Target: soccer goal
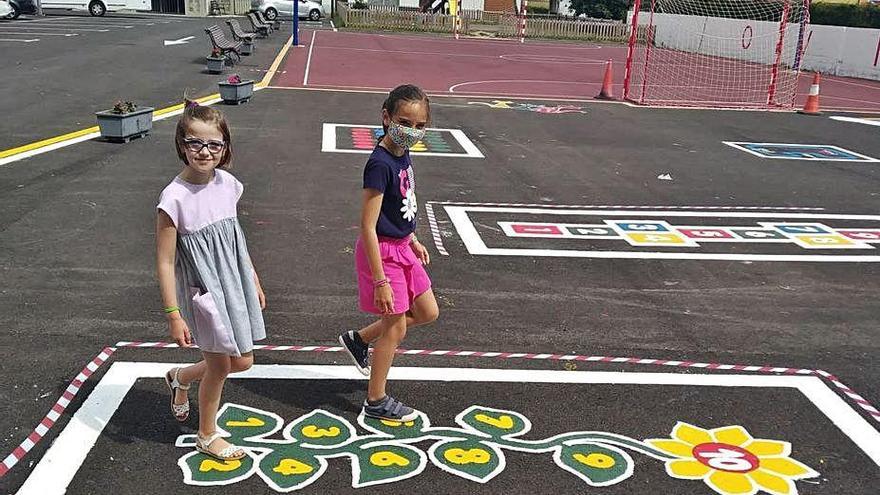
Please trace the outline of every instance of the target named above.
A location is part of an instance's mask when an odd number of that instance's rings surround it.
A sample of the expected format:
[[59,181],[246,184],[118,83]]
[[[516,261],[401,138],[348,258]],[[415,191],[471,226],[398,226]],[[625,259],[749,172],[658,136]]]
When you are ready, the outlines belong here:
[[624,98],[637,103],[651,105],[753,108],[789,108],[794,105],[801,59],[807,46],[810,0],[634,0],[624,86]]

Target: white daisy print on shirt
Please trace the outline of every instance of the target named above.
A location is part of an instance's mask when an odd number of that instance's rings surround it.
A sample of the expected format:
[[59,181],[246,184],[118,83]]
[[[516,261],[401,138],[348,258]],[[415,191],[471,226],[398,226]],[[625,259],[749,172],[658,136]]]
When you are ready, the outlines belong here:
[[403,218],[408,221],[412,222],[416,215],[417,209],[417,202],[415,192],[413,189],[409,189],[405,197],[402,202],[403,205],[400,210],[403,214]]

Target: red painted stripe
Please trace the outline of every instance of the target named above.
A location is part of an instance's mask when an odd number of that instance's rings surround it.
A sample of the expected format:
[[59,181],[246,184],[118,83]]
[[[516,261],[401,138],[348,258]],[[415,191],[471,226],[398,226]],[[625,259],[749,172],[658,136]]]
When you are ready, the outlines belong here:
[[41,422],[42,425],[47,429],[52,427],[55,423],[51,418],[45,417]]
[[59,414],[61,414],[64,412],[65,408],[59,404],[57,402],[54,406],[53,404],[52,410]]
[[0,478],[1,478],[8,472],[9,468],[4,463],[0,462]]
[[21,460],[27,453],[20,445],[13,450],[12,455],[18,459],[19,460]]
[[77,389],[81,388],[84,382],[81,381],[77,379],[75,379],[71,382]]
[[61,396],[69,401],[73,399],[74,395],[68,391],[64,390],[66,391]]
[[684,361],[678,366],[682,366],[689,367],[695,364],[695,362],[689,361]]
[[35,431],[34,431],[27,437],[32,443],[36,444],[43,437],[40,435]]

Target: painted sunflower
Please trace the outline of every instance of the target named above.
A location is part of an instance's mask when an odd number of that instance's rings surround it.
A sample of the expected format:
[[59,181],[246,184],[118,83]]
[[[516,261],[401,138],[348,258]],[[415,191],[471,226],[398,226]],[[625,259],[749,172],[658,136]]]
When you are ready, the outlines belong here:
[[679,421],[673,429],[670,438],[644,440],[648,444],[678,458],[666,461],[665,468],[670,477],[681,479],[702,480],[717,493],[724,495],[753,495],[761,491],[774,495],[794,495],[798,493],[794,480],[819,476],[817,472],[800,462],[789,457],[792,448],[789,442],[753,438],[745,428],[735,425],[708,430]]

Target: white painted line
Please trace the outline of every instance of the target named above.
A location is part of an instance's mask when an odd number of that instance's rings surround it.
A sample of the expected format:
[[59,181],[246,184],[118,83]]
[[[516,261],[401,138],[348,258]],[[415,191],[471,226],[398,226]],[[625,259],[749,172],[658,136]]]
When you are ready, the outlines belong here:
[[0,38],[0,42],[19,42],[26,43],[39,42],[40,40],[39,38],[33,39],[12,39]]
[[[444,368],[398,367],[391,370],[389,379],[398,381],[594,384],[666,385],[742,388],[786,388],[798,390],[875,463],[880,467],[880,433],[815,376],[774,376],[766,375],[654,373],[631,372],[482,369],[477,373],[471,368]],[[176,365],[171,363],[115,362],[40,461],[17,493],[21,495],[48,495],[63,494],[114,414],[139,378],[161,379],[169,368]],[[255,365],[248,371],[231,375],[229,379],[362,380],[367,379],[349,366],[295,365]]]
[[[809,161],[823,161],[846,162],[860,163],[871,162],[880,162],[880,160],[843,148],[832,145],[815,145],[791,143],[768,143],[746,142],[736,142],[722,141],[724,144],[761,158],[770,159],[798,160]],[[750,149],[743,145],[776,146],[794,146],[808,148],[829,148],[855,156],[861,159],[811,157],[773,156],[769,156]]]
[[[87,23],[71,22],[69,23],[53,23],[52,26],[76,27],[99,28],[118,28],[127,29],[135,27],[133,24],[116,24],[94,23]],[[33,23],[39,27],[40,23]]]
[[880,126],[880,120],[874,119],[866,119],[849,117],[837,116],[831,116],[830,118],[834,120],[848,122],[870,125],[875,126]]
[[330,25],[332,29],[334,32],[338,32],[338,30],[334,23],[332,19],[330,21]]
[[[521,208],[476,206],[472,207],[443,205],[445,210],[468,251],[472,255],[516,256],[582,258],[635,259],[719,260],[726,261],[787,261],[810,262],[880,262],[880,255],[826,255],[804,254],[789,255],[773,254],[711,253],[677,252],[621,251],[598,251],[520,248],[489,248],[485,243],[467,214],[473,212],[566,215],[628,217],[635,216],[633,210],[584,210],[540,208]],[[805,219],[857,220],[879,222],[880,216],[872,215],[842,215],[818,213],[814,214],[802,213],[707,212],[682,211],[640,211],[636,213],[643,217],[679,217]]]
[[70,37],[79,36],[79,33],[56,33],[34,32],[8,32],[0,31],[0,35],[6,35],[39,36],[53,36]]
[[[42,26],[24,26],[14,25],[10,24],[8,29],[32,29],[54,31],[70,31],[93,32],[109,32],[109,29],[99,29],[77,28],[57,28]],[[0,25],[0,30],[4,29]]]
[[317,31],[313,31],[313,33],[309,47],[309,51],[306,64],[304,73],[303,86],[307,86],[311,60]]

